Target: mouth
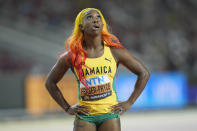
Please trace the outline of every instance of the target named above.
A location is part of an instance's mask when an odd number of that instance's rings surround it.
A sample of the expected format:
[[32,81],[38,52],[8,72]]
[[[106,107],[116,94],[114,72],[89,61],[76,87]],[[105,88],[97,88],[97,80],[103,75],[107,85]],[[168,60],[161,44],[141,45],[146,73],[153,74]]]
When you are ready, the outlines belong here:
[[99,25],[95,25],[91,28],[93,28],[93,30],[97,30],[101,27]]

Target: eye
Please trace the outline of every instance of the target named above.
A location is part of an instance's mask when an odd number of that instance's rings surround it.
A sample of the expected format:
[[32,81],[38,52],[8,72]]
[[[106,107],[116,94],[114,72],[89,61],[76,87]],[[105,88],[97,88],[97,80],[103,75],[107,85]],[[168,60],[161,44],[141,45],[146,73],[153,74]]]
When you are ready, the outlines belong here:
[[100,14],[99,16],[98,14],[97,18],[101,18]]
[[88,20],[92,18],[92,16],[90,15],[88,16],[87,17]]

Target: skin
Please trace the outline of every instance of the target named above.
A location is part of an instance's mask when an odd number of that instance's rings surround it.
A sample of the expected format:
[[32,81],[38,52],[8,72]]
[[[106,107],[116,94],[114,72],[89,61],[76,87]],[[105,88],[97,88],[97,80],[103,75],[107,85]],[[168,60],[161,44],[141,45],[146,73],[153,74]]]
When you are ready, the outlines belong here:
[[[122,49],[113,47],[111,47],[111,51],[115,59],[118,64],[120,63],[126,67],[130,71],[137,75],[137,80],[135,85],[134,90],[127,101],[121,102],[111,107],[110,108],[112,112],[117,113],[119,112],[121,116],[124,112],[128,111],[133,104],[141,93],[145,87],[150,75],[148,71],[144,65],[137,59],[129,53],[126,49]],[[84,106],[75,105],[70,107],[70,106],[64,98],[62,94],[57,86],[57,84],[70,67],[72,70],[71,57],[71,53],[67,52],[60,58],[51,70],[48,75],[46,82],[46,87],[50,94],[53,98],[69,115],[74,115],[79,118],[81,117],[76,113],[82,113],[88,116],[88,108]],[[83,48],[87,53],[89,58],[94,58],[98,57],[102,55],[104,51],[104,47],[101,36],[103,25],[102,21],[99,14],[96,10],[91,10],[85,13],[87,13],[83,19],[83,25],[79,25],[80,28],[84,35],[84,39]],[[91,123],[79,120],[74,121],[74,131],[102,131],[107,130],[116,131],[120,131],[120,119],[111,119],[104,122],[100,125],[97,130],[95,125]],[[122,110],[120,113],[120,109]]]

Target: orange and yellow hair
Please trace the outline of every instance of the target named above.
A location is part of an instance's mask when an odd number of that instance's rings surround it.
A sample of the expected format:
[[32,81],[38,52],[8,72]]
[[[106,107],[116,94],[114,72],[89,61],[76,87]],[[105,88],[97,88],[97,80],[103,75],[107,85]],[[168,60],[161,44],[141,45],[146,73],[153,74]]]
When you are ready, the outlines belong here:
[[[100,14],[103,25],[102,34],[101,32],[102,37],[102,41],[103,39],[105,45],[108,46],[114,47],[123,48],[123,47],[120,43],[118,39],[118,38],[113,35],[108,31],[106,22],[102,14],[99,9],[93,8],[86,8],[79,12],[79,13],[76,18],[74,28],[71,36],[66,40],[65,45],[66,51],[68,46],[69,46],[71,53],[72,64],[75,69],[77,70],[77,74],[80,81],[85,85],[86,85],[84,79],[83,73],[82,66],[86,66],[85,63],[85,61],[87,57],[87,53],[82,47],[82,45],[84,38],[83,32],[81,30],[79,26],[81,23],[83,26],[83,19],[87,12],[91,10],[95,10]],[[115,43],[113,42],[114,40],[115,42]]]

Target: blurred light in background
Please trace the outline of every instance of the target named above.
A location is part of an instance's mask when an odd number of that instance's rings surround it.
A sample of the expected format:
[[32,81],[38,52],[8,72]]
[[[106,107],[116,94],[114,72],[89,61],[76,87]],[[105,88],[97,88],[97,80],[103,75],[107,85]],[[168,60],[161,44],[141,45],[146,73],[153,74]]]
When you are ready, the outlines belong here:
[[[153,72],[148,83],[141,96],[138,98],[136,102],[131,109],[165,109],[178,108],[182,108],[186,106],[187,104],[187,79],[185,75],[185,74],[178,72],[165,72],[161,73]],[[120,101],[124,101],[128,99],[133,90],[134,85],[136,81],[136,76],[130,73],[120,73],[118,78],[117,81],[117,91],[118,97]]]

